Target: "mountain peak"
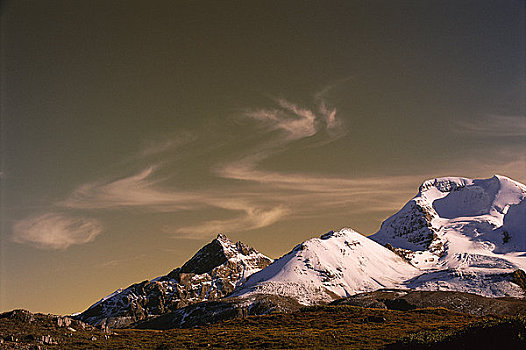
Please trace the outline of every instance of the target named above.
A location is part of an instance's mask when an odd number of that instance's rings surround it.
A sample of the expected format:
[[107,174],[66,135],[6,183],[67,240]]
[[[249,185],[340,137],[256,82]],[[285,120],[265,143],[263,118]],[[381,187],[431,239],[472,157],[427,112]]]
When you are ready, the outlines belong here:
[[[398,212],[383,222],[380,230],[375,234],[371,238],[383,244],[390,243],[396,247],[414,250],[428,250],[432,245],[437,252],[443,248],[446,240],[441,239],[441,233],[448,231],[461,220],[472,222],[487,222],[488,230],[494,231],[501,226],[503,219],[510,207],[518,204],[526,198],[526,186],[501,175],[496,175],[487,179],[472,179],[461,177],[443,177],[424,181],[420,187],[419,193],[412,199]],[[475,234],[482,229],[471,225],[469,229],[462,230],[462,234],[470,235],[472,230]],[[498,246],[499,237],[495,236],[491,241]]]
[[479,294],[492,296],[515,295],[519,294],[517,288],[502,279],[502,274],[526,266],[526,258],[519,253],[526,251],[526,186],[500,174],[486,179],[472,179],[460,177],[444,177],[424,181],[418,194],[399,211],[384,221],[379,231],[370,237],[379,243],[392,245],[415,266],[424,270],[435,271],[423,275],[409,284],[411,288],[432,289],[476,290]]
[[350,228],[345,228],[338,231],[331,231],[318,238],[312,238],[300,244],[287,254],[282,257],[265,269],[252,275],[242,287],[234,295],[239,296],[255,294],[273,294],[285,297],[291,297],[303,304],[314,304],[320,302],[327,302],[339,297],[351,295],[359,291],[376,289],[395,286],[407,276],[415,274],[416,269],[394,253]]
[[258,257],[270,261],[270,259],[261,254],[253,248],[239,241],[235,243],[230,240],[226,235],[219,233],[215,239],[201,249],[188,261],[179,269],[179,272],[184,273],[192,273],[199,274],[206,273],[223,264],[230,260],[245,261],[251,257]]
[[180,268],[180,273],[191,273],[200,274],[208,272],[214,268],[223,264],[228,260],[227,252],[231,250],[232,246],[234,245],[226,235],[220,233],[214,240],[203,247],[189,260]]
[[111,327],[124,327],[146,318],[167,313],[194,303],[211,300],[217,300],[229,294],[249,276],[270,264],[272,260],[254,249],[240,242],[234,243],[224,234],[219,234],[216,238],[202,248],[189,260],[181,267],[175,269],[168,274],[154,279],[133,285],[125,289],[121,289],[102,299],[80,314],[78,318],[93,325],[107,325]]
[[222,233],[218,233],[216,238],[214,239],[216,240],[222,243],[228,244],[226,245],[232,244],[232,242],[226,235]]

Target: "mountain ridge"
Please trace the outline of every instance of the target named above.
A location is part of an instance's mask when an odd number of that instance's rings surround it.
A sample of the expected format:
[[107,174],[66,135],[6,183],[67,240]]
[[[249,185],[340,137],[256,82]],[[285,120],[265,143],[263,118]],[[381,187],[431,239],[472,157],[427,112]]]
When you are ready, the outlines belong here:
[[[367,237],[349,228],[333,231],[299,244],[286,254],[274,261],[240,242],[234,243],[222,234],[201,249],[181,267],[173,270],[169,274],[118,291],[103,299],[78,316],[80,320],[97,325],[116,327],[135,325],[143,327],[154,324],[173,327],[203,324],[214,320],[297,309],[299,305],[324,304],[360,293],[390,288],[430,291],[452,291],[473,293],[487,297],[521,297],[525,296],[526,244],[526,186],[503,176],[496,175],[488,179],[471,179],[459,177],[444,177],[424,181],[415,196],[397,212],[383,222],[379,231]],[[108,305],[109,312],[98,305]]]

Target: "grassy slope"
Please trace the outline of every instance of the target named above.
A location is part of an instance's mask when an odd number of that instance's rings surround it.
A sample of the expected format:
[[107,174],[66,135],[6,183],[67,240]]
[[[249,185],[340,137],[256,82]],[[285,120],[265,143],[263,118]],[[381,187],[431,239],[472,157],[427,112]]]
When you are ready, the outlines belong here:
[[519,349],[526,349],[526,317],[522,316],[513,316],[500,319],[490,320],[475,322],[459,330],[451,330],[443,331],[437,330],[417,332],[403,338],[387,347],[392,350],[399,349],[480,349],[504,349],[508,350]]
[[[408,311],[399,311],[363,308],[350,306],[324,306],[306,308],[299,312],[288,314],[275,314],[238,319],[195,329],[179,329],[164,331],[138,330],[118,330],[106,340],[101,330],[81,330],[74,332],[58,327],[47,317],[37,315],[32,323],[20,322],[7,318],[0,318],[0,337],[14,335],[21,340],[17,343],[16,348],[22,348],[36,342],[23,340],[29,333],[39,339],[41,335],[50,335],[58,341],[58,345],[45,345],[46,349],[88,349],[167,349],[190,348],[302,348],[330,349],[343,348],[378,349],[412,333],[429,330],[438,330],[445,332],[462,328],[475,321],[489,322],[498,318],[490,317],[485,318],[463,314],[443,309],[420,309]],[[16,343],[4,342],[2,349],[8,349]],[[91,340],[94,335],[98,340]]]

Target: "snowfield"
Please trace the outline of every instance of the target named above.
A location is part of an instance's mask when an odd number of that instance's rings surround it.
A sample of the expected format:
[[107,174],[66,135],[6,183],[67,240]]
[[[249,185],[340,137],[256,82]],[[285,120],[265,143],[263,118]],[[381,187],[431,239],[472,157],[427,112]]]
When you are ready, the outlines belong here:
[[419,271],[393,252],[353,230],[345,228],[337,232],[330,232],[318,238],[311,239],[297,246],[290,252],[266,268],[251,276],[243,286],[233,295],[240,296],[253,293],[272,294],[296,298],[301,304],[312,304],[331,301],[339,297],[349,296],[358,292],[375,290],[381,288],[390,288],[398,286],[410,276],[416,276]]

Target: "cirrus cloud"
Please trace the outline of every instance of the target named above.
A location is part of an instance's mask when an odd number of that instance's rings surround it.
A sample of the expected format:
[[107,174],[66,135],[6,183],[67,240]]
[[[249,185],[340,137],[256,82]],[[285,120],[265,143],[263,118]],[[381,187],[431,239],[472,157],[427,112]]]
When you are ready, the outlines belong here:
[[144,207],[162,211],[184,209],[192,209],[192,204],[199,195],[183,192],[178,192],[156,189],[155,184],[151,177],[156,167],[150,166],[136,174],[115,180],[94,182],[79,186],[73,193],[64,200],[55,204],[58,206],[71,209],[103,209],[133,207]]
[[12,241],[19,243],[27,243],[42,249],[63,250],[72,245],[83,244],[93,241],[102,231],[102,227],[98,220],[85,218],[68,216],[56,213],[47,213],[26,218],[15,223],[13,229]]
[[459,133],[467,134],[476,136],[493,137],[526,137],[526,115],[485,115],[487,116],[482,116],[475,122],[470,122],[460,121],[456,123],[456,127],[454,130]]

